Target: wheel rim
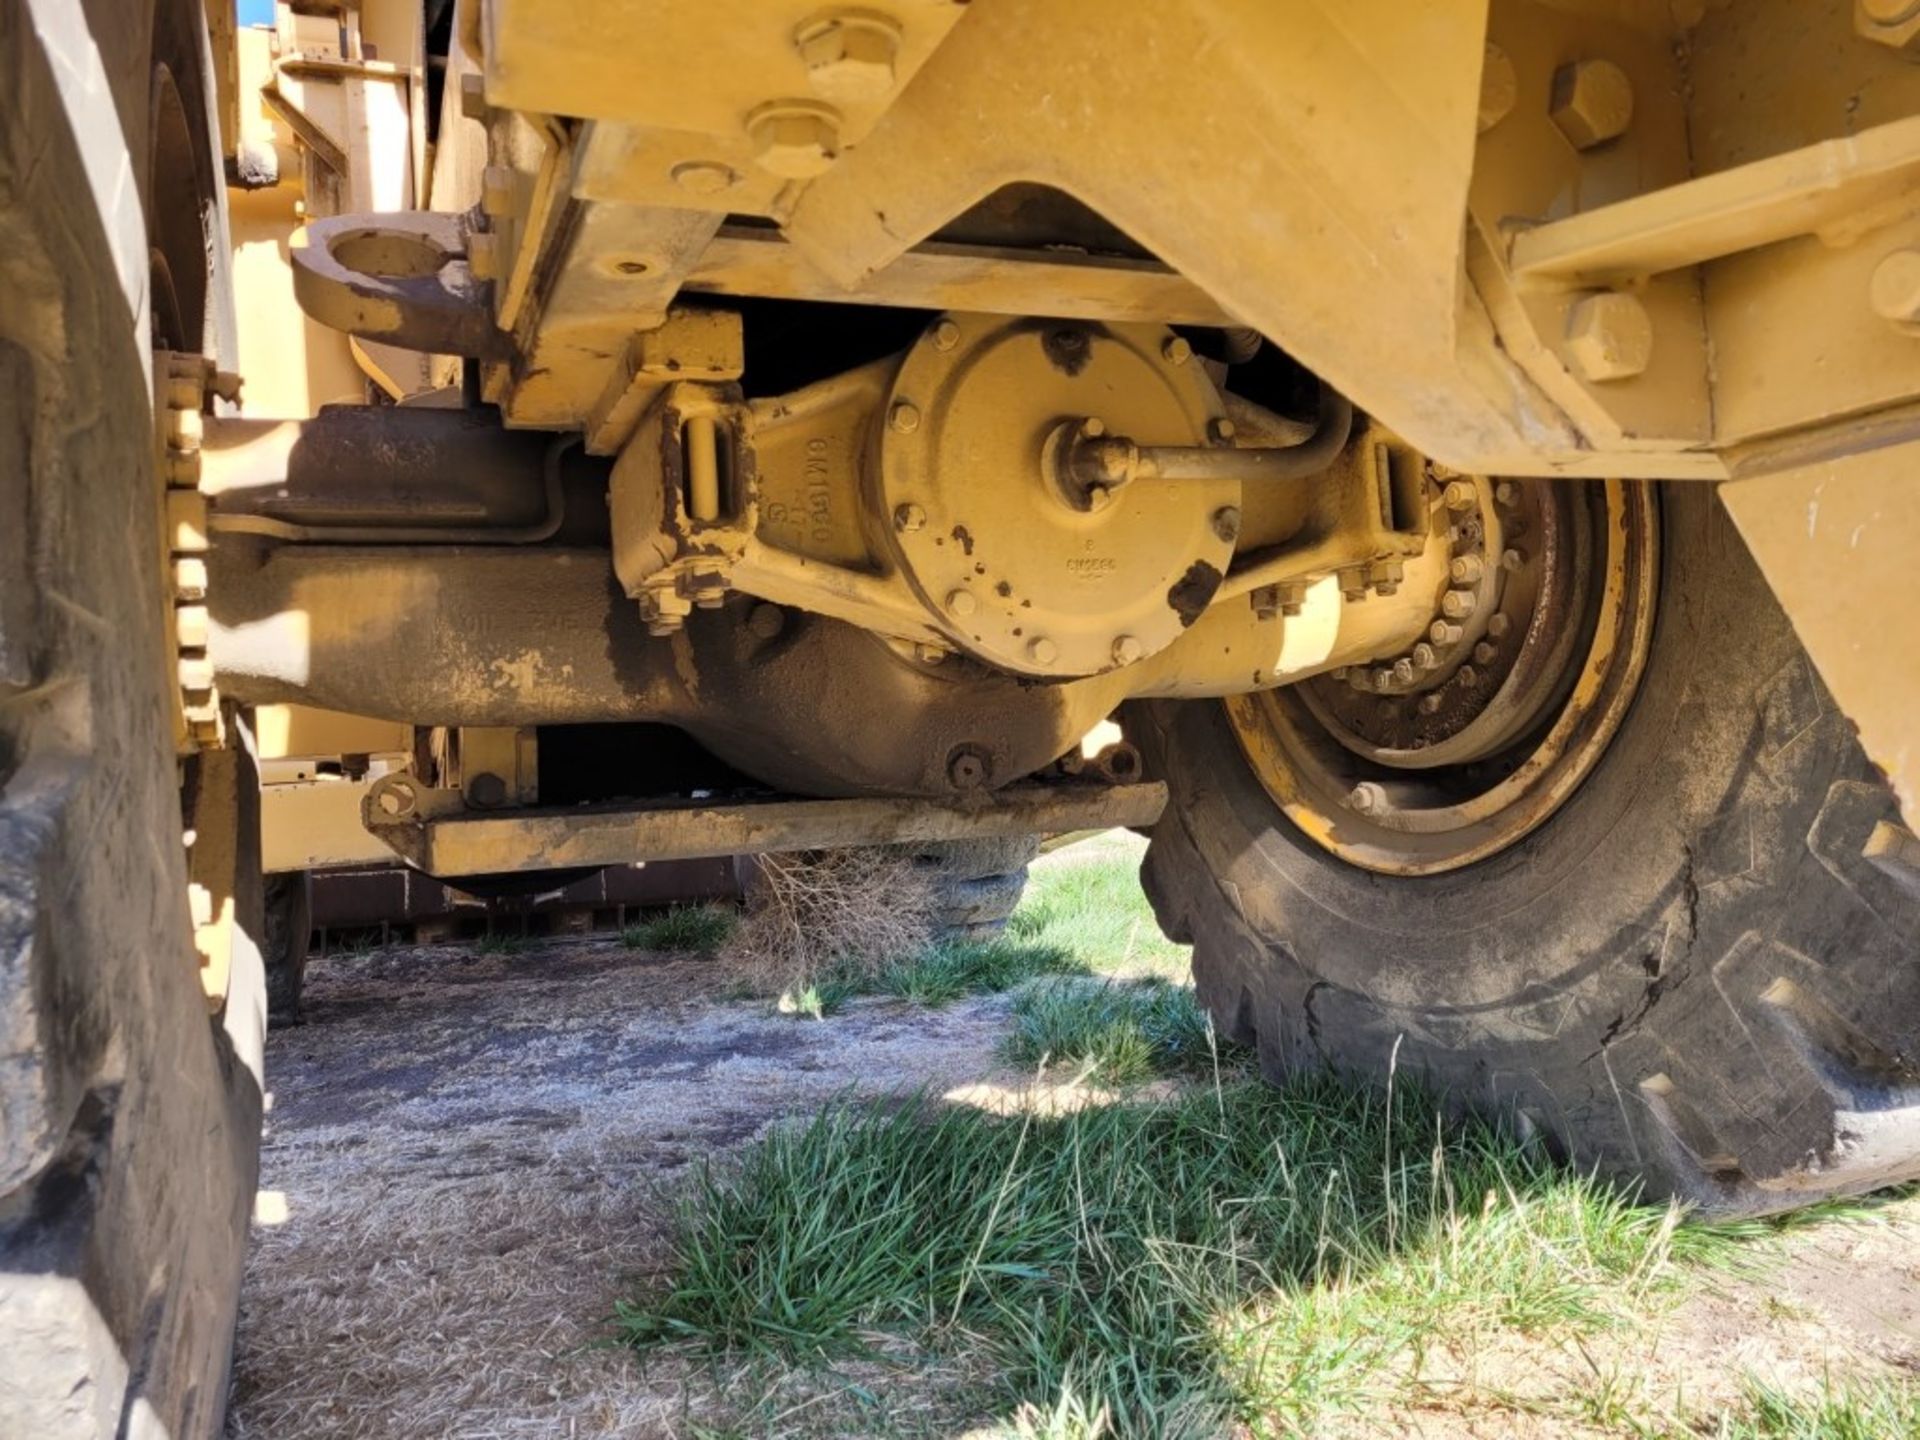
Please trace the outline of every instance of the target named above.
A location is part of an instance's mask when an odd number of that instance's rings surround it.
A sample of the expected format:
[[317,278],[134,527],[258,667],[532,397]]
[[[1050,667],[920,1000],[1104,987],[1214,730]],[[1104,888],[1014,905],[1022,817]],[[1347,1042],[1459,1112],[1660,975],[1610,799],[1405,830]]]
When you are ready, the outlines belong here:
[[1438,874],[1490,858],[1534,831],[1568,799],[1597,764],[1629,708],[1645,665],[1657,601],[1658,525],[1656,496],[1649,485],[1618,481],[1583,484],[1475,481],[1476,504],[1454,525],[1455,583],[1477,587],[1479,622],[1437,618],[1431,640],[1400,661],[1312,678],[1295,686],[1228,699],[1229,721],[1262,787],[1309,840],[1350,863],[1380,873],[1407,876]]

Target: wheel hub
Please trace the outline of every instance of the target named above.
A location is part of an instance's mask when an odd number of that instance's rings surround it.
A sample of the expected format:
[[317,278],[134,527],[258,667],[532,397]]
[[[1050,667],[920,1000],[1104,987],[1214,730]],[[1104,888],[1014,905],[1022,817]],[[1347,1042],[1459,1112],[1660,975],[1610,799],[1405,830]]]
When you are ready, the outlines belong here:
[[1657,565],[1657,515],[1650,487],[1611,481],[1589,485],[1474,479],[1454,479],[1447,486],[1452,583],[1425,638],[1403,655],[1319,677],[1294,687],[1228,700],[1230,721],[1265,789],[1310,839],[1352,863],[1387,874],[1419,875],[1454,869],[1498,852],[1545,821],[1596,764],[1632,699],[1651,635]]

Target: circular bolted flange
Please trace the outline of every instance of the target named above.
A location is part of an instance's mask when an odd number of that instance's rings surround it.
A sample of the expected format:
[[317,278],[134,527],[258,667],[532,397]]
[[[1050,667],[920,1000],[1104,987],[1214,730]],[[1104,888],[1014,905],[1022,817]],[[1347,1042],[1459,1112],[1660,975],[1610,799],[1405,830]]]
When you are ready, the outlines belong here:
[[[1196,445],[1221,415],[1221,400],[1204,366],[1168,364],[1165,327],[960,314],[930,325],[908,353],[881,408],[878,462],[868,476],[883,516],[917,505],[927,518],[919,529],[887,524],[881,534],[896,570],[955,648],[1007,672],[1051,679],[1091,675],[1143,660],[1173,642],[1207,609],[1223,579],[1242,524],[1239,480],[1072,485],[1054,456],[1069,439],[1120,431],[1139,445]],[[911,396],[918,425],[904,431],[893,420],[898,403]]]

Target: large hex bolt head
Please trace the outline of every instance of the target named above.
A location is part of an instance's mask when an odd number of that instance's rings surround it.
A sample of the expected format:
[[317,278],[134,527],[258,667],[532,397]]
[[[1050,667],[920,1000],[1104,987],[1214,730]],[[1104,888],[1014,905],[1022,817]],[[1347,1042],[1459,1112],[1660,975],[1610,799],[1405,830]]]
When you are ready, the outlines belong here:
[[795,32],[795,45],[807,68],[809,83],[818,94],[840,104],[854,104],[882,100],[895,85],[895,61],[899,46],[899,31],[885,16],[836,12],[808,21]]
[[1633,108],[1633,90],[1626,72],[1613,62],[1591,58],[1562,66],[1553,77],[1549,116],[1576,150],[1585,151],[1620,136],[1630,125]]
[[829,107],[805,101],[777,101],[759,107],[748,117],[747,128],[759,166],[783,179],[800,180],[815,178],[829,169],[839,156],[839,127],[837,114]]
[[1854,0],[1854,29],[1859,36],[1896,49],[1911,49],[1920,37],[1920,0]]
[[1920,250],[1908,248],[1894,250],[1883,258],[1874,269],[1870,282],[1869,301],[1876,314],[1899,325],[1920,324]]
[[1644,372],[1650,361],[1653,344],[1652,322],[1644,306],[1633,296],[1617,292],[1602,292],[1581,297],[1569,310],[1565,334],[1567,352],[1577,370],[1588,381],[1602,383],[1630,378]]

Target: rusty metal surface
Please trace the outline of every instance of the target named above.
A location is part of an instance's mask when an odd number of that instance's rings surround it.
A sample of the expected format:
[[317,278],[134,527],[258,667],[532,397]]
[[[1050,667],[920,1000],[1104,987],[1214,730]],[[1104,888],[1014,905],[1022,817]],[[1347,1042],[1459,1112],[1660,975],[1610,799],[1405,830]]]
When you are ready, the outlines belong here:
[[1148,782],[1122,785],[1080,784],[1014,786],[966,805],[890,799],[761,801],[722,805],[694,804],[668,808],[582,807],[560,812],[472,813],[444,816],[382,815],[379,794],[368,796],[368,825],[407,863],[434,875],[488,874],[653,860],[961,839],[1152,824],[1166,803],[1165,785]]

